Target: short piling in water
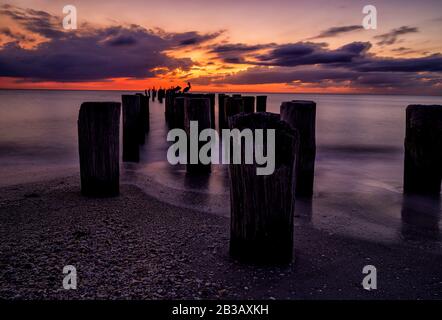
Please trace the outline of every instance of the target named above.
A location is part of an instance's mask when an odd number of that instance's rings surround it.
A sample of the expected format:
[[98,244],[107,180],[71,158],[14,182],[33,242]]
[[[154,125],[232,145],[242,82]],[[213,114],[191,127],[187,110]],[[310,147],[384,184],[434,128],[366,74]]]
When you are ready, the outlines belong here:
[[165,91],[164,89],[160,89],[159,91],[158,89],[158,99],[159,103],[163,104],[161,103],[163,103],[163,99],[165,96]]
[[224,109],[225,105],[225,101],[226,95],[222,93],[221,93],[219,94],[218,95],[218,118],[219,130],[224,129],[222,128],[227,128],[227,125],[225,119],[225,113]]
[[256,112],[266,112],[267,96],[257,96],[256,99]]
[[116,102],[86,102],[81,105],[78,120],[78,137],[81,183],[81,193],[86,196],[95,197],[106,197],[117,196],[119,193],[119,137],[120,115],[120,103]]
[[243,101],[243,108],[242,112],[247,113],[254,113],[255,111],[255,97],[253,96],[244,96],[242,97]]
[[[232,257],[242,262],[252,263],[279,264],[291,262],[293,250],[293,215],[295,199],[294,194],[294,166],[296,154],[297,134],[287,123],[280,121],[278,115],[267,113],[256,113],[254,114],[240,114],[230,118],[230,127],[242,130],[247,128],[255,132],[255,129],[275,129],[275,169],[271,175],[257,175],[257,164],[233,164],[229,164],[231,212],[230,253]],[[243,154],[245,149],[243,144],[242,148]]]
[[188,155],[187,160],[188,162],[186,168],[188,173],[207,173],[211,171],[211,164],[204,164],[200,162],[199,153],[200,147],[208,142],[201,142],[196,146],[197,152],[195,152],[190,144],[193,139],[190,138],[191,133],[190,126],[192,121],[198,121],[198,132],[194,132],[199,136],[200,131],[211,127],[211,117],[210,113],[211,107],[209,98],[202,98],[186,97],[184,100],[184,130],[186,131],[188,138]]
[[184,129],[184,113],[185,99],[187,99],[183,96],[176,96],[174,100],[173,112],[173,116],[170,122],[170,127],[173,128],[177,128]]
[[244,107],[243,108],[244,103],[243,99],[240,97],[226,97],[225,99],[224,112],[224,117],[226,124],[226,128],[230,127],[229,126],[229,118],[243,111]]
[[142,100],[141,102],[141,106],[142,110],[145,110],[142,113],[143,118],[142,121],[144,121],[145,125],[144,126],[145,131],[147,134],[150,130],[150,113],[149,96],[144,95]]
[[214,129],[215,129],[215,95],[214,93],[210,93],[206,95],[209,98],[210,102],[211,122],[211,128]]
[[173,113],[173,109],[175,94],[173,91],[168,91],[165,96],[165,119],[168,124],[171,120]]
[[139,99],[139,108],[138,115],[136,120],[138,141],[139,144],[144,145],[145,143],[145,133],[146,135],[145,128],[145,122],[143,118],[144,115],[145,117],[145,110],[142,103],[143,99],[142,95],[138,94],[134,95]]
[[149,101],[148,97],[140,93],[135,94],[140,97],[140,122],[141,130],[143,134],[140,133],[140,143],[143,144],[145,143],[145,135],[149,130]]
[[290,126],[298,131],[299,137],[299,156],[297,157],[296,172],[296,196],[309,197],[313,195],[314,173],[316,150],[315,125],[316,121],[316,106],[315,102],[309,101],[301,101],[283,102],[280,108],[280,112],[281,120],[287,122]]
[[123,162],[139,162],[139,156],[140,124],[140,100],[139,96],[133,95],[122,95],[123,117]]
[[406,128],[405,147],[404,170],[404,193],[408,194],[439,195],[441,190],[442,170],[442,105],[409,105],[406,110]]

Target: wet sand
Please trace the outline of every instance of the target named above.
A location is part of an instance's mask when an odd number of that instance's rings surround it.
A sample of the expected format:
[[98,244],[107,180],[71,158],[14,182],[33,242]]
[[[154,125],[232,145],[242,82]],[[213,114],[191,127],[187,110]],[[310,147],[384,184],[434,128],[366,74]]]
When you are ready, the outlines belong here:
[[[135,186],[123,184],[120,197],[110,199],[90,199],[80,196],[78,176],[0,188],[0,298],[5,299],[385,299],[442,299],[442,255],[440,251],[407,244],[388,244],[361,240],[315,229],[308,225],[295,223],[294,249],[295,262],[289,266],[269,267],[244,265],[231,260],[228,254],[229,232],[229,218],[173,206],[148,196]],[[362,268],[369,264],[376,266],[378,271],[378,290],[367,291],[362,288]],[[78,275],[78,290],[64,290],[62,286],[63,275],[62,270],[65,265],[75,265]]]

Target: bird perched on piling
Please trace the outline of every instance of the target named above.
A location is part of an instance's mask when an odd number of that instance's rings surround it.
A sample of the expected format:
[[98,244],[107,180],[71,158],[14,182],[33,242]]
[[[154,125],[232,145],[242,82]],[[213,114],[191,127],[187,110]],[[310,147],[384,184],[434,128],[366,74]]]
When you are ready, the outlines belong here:
[[175,92],[175,93],[180,91],[181,89],[181,87],[179,86],[177,86],[171,90],[174,92]]
[[187,93],[191,88],[191,86],[190,82],[188,82],[188,86],[187,87],[183,89],[183,93]]

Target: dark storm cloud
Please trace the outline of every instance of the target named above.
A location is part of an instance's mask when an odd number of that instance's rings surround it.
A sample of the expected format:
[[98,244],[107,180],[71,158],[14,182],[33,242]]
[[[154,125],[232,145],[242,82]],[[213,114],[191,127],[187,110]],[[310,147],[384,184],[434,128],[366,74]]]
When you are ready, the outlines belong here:
[[234,43],[232,44],[226,44],[211,46],[209,48],[209,53],[216,54],[216,56],[224,62],[230,64],[238,64],[247,63],[247,56],[253,57],[257,51],[264,49],[268,49],[277,46],[274,44],[261,44],[251,45],[240,43]]
[[319,87],[336,86],[341,87],[346,86],[356,88],[369,88],[389,92],[396,90],[405,92],[406,87],[414,92],[420,89],[422,93],[435,94],[442,85],[442,55],[438,54],[424,57],[407,59],[377,58],[369,53],[371,43],[359,42],[354,42],[333,50],[327,49],[326,45],[322,44],[302,43],[281,45],[264,55],[259,55],[255,57],[259,62],[252,62],[251,65],[259,65],[237,73],[220,77],[205,77],[192,80],[196,83],[207,84],[258,84],[281,83],[295,86],[300,83]]
[[343,69],[329,69],[317,67],[315,68],[304,68],[298,69],[282,67],[271,68],[265,67],[255,67],[224,78],[219,77],[212,79],[213,83],[247,84],[257,84],[280,83],[290,83],[295,81],[299,81],[311,83],[316,83],[327,80],[344,81],[358,77],[356,72]]
[[376,43],[379,45],[391,45],[397,42],[399,37],[402,35],[419,32],[418,28],[414,27],[406,26],[402,26],[402,27],[395,29],[394,29],[387,33],[376,36],[374,38],[380,40]]
[[167,34],[167,38],[177,43],[178,46],[191,46],[198,45],[211,40],[215,39],[221,35],[224,31],[222,29],[221,31],[213,33],[207,34],[201,34],[195,31],[193,31],[182,33]]
[[417,58],[402,59],[380,58],[367,58],[357,63],[353,67],[354,70],[365,72],[442,72],[442,54],[436,54],[434,55]]
[[278,83],[296,86],[301,83],[305,86],[311,85],[315,87],[326,87],[330,86],[358,88],[392,92],[392,89],[406,94],[408,90],[415,92],[419,90],[423,93],[435,94],[434,88],[442,84],[442,75],[437,73],[429,74],[420,74],[404,72],[362,72],[355,70],[342,68],[318,66],[310,67],[276,67],[272,68],[266,67],[255,67],[224,77],[205,77],[191,80],[195,83],[204,84],[263,84]]
[[371,44],[367,42],[354,42],[333,50],[326,49],[324,44],[320,44],[305,42],[301,43],[289,44],[282,45],[266,54],[256,56],[257,62],[255,64],[273,66],[291,66],[308,65],[321,64],[344,63],[351,63],[356,58],[363,56],[366,51],[370,49]]
[[333,27],[323,31],[318,35],[314,37],[310,38],[311,40],[316,39],[332,37],[335,37],[341,34],[350,32],[363,30],[363,27],[360,25],[349,25],[347,26]]
[[257,51],[261,49],[269,48],[270,47],[275,46],[275,44],[250,45],[245,44],[241,43],[237,43],[235,44],[229,44],[219,45],[212,48],[211,53],[240,53]]
[[[95,28],[84,25],[77,30],[66,32],[61,30],[61,20],[42,12],[8,6],[3,6],[1,11],[18,22],[27,30],[44,36],[49,39],[31,50],[23,48],[16,42],[10,42],[0,49],[0,76],[24,78],[30,81],[90,81],[121,77],[136,78],[143,78],[156,75],[152,70],[157,67],[165,67],[172,70],[178,68],[189,70],[193,63],[190,59],[178,59],[169,57],[163,52],[172,48],[193,43],[200,43],[214,38],[217,34],[201,35],[195,32],[164,34],[160,34],[136,25],[132,25],[127,27],[115,26],[104,28]],[[50,21],[43,22],[46,18]]]

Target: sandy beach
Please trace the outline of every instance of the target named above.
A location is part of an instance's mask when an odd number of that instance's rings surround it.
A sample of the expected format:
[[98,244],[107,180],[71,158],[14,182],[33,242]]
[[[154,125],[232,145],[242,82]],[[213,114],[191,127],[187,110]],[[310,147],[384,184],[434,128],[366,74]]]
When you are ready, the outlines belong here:
[[[288,266],[252,266],[237,263],[229,258],[229,218],[175,207],[148,196],[136,187],[128,184],[122,185],[120,197],[106,199],[90,199],[80,196],[79,179],[76,175],[47,181],[0,188],[0,299],[386,299],[440,299],[442,294],[442,254],[407,244],[390,245],[353,239],[318,230],[305,225],[294,225],[294,250],[295,262]],[[362,268],[369,264],[376,265],[378,272],[378,289],[370,291],[362,289]],[[65,290],[62,286],[64,265],[73,265],[77,268],[78,290]]]

